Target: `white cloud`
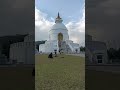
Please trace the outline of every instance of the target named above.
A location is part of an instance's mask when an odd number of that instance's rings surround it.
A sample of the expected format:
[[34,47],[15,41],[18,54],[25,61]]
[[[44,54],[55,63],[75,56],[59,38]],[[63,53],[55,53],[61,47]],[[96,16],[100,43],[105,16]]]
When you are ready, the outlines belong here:
[[83,14],[81,19],[77,22],[72,22],[72,21],[67,24],[66,23],[66,27],[67,27],[69,31],[70,39],[74,41],[75,42],[80,43],[80,45],[85,46],[85,11],[83,8]]
[[[47,18],[47,14],[42,12],[36,8],[35,9],[35,39],[36,41],[41,40],[48,40],[48,33],[50,29],[54,23],[54,20],[51,16],[49,21]],[[80,43],[82,45],[86,45],[84,44],[85,42],[85,10],[83,10],[83,15],[81,19],[77,22],[73,22],[73,21],[67,23],[66,26],[68,29],[70,37],[70,39],[74,41],[75,42]]]
[[[48,38],[48,33],[51,27],[54,23],[54,22],[49,21],[45,18],[47,18],[47,14],[46,14],[42,12],[36,8],[35,9],[35,39],[36,41],[43,40],[47,40]],[[51,17],[51,19],[52,19],[52,18]]]

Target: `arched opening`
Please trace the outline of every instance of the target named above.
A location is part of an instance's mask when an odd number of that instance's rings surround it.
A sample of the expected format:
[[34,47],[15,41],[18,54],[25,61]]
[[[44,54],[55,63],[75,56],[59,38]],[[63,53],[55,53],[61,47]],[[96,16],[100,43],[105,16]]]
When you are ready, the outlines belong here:
[[62,41],[63,39],[63,35],[64,34],[60,33],[58,35],[58,41]]
[[64,34],[60,33],[58,35],[58,42],[59,50],[61,47],[61,43],[63,40],[63,35]]

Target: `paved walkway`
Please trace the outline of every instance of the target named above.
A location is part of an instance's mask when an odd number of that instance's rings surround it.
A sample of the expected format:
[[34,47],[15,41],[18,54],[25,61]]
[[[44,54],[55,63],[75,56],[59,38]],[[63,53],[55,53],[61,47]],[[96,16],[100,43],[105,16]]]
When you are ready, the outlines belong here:
[[79,53],[81,54],[65,54],[67,55],[71,55],[76,56],[85,57],[85,54],[83,53]]
[[103,71],[107,72],[120,73],[120,66],[118,65],[107,65],[105,66],[86,66],[86,69],[90,70]]

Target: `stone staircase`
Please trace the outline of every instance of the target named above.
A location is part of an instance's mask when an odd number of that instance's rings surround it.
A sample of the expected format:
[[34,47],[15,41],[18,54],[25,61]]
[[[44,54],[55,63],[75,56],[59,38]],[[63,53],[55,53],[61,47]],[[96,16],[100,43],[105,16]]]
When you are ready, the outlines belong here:
[[64,53],[71,53],[72,51],[70,47],[65,41],[61,41],[61,46],[58,48]]

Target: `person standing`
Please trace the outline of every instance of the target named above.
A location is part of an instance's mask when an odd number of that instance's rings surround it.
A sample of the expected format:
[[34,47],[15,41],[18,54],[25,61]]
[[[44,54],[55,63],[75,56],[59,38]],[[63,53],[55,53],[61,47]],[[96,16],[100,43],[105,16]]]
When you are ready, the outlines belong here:
[[53,50],[55,51],[55,57],[57,57],[57,50]]

